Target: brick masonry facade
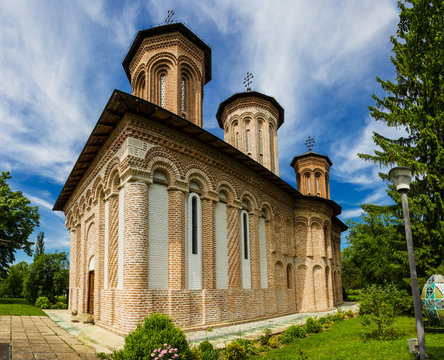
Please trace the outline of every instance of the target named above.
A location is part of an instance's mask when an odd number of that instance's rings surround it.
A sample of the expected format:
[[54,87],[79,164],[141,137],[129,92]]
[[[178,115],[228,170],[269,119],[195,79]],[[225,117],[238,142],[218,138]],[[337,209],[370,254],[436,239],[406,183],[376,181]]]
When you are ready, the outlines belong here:
[[[128,334],[146,316],[154,311],[170,314],[176,323],[185,329],[244,322],[298,312],[325,311],[342,302],[340,236],[341,230],[325,182],[320,196],[304,196],[277,184],[246,165],[214,147],[171,127],[163,125],[149,116],[126,111],[109,134],[62,205],[66,217],[66,226],[71,235],[69,309],[93,313],[96,323],[121,334]],[[135,95],[159,106],[161,102],[158,86],[159,74],[173,74],[166,82],[166,108],[201,128],[203,86],[209,78],[207,53],[180,32],[158,34],[141,42],[128,63],[128,71]],[[251,129],[255,134],[260,126],[274,131],[263,134],[263,165],[278,175],[277,140],[278,110],[262,99],[249,99],[248,104],[238,102],[228,106],[225,115],[232,114],[235,121],[245,119],[242,109],[248,112]],[[299,164],[313,173],[322,172],[324,182],[328,180],[329,167],[304,158]],[[260,154],[259,138],[252,138],[249,146],[244,142],[237,147],[242,151],[252,148],[251,157],[258,162]],[[186,91],[187,114],[183,114],[181,70],[190,86]],[[232,123],[225,128],[228,142],[235,141]],[[195,214],[189,209],[192,196],[197,198],[199,211]],[[197,255],[191,239],[197,230]],[[249,221],[245,224],[240,218],[245,212]],[[193,220],[196,215],[199,219],[195,230]],[[164,111],[154,108],[152,114]],[[89,283],[94,271],[94,284]]]

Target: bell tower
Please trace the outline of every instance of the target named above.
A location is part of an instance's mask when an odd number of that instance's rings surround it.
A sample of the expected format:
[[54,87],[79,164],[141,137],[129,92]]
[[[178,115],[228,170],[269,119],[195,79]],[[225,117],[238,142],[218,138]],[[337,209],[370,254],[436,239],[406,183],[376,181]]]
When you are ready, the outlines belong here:
[[284,123],[284,110],[274,98],[249,89],[248,87],[246,92],[238,93],[233,95],[220,104],[216,115],[219,125],[224,131],[224,140],[231,145],[249,156],[277,175],[279,175],[278,144],[277,139],[277,129]]
[[296,156],[291,163],[291,166],[295,169],[297,184],[297,189],[304,195],[318,196],[323,198],[330,199],[329,172],[332,163],[328,157],[326,156],[312,151],[312,147],[315,141],[309,137],[306,144],[309,147],[309,151],[303,154]]
[[172,23],[139,31],[128,52],[122,64],[124,68],[131,85],[133,95],[148,101],[166,109],[188,120],[198,126],[202,127],[202,108],[204,85],[211,80],[211,49],[196,35],[182,23]]

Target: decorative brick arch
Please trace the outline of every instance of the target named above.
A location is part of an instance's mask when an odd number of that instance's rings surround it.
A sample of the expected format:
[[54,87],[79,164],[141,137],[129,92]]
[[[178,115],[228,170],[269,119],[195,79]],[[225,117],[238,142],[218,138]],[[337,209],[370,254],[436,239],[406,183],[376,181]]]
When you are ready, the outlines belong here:
[[92,196],[94,201],[97,201],[99,198],[101,192],[103,192],[103,180],[100,176],[95,179],[95,180],[92,187]]
[[198,67],[193,60],[189,57],[185,55],[180,55],[177,61],[179,63],[178,64],[180,70],[182,66],[185,65],[189,66],[193,71],[196,77],[196,80],[202,83],[202,75]]
[[146,78],[146,65],[142,63],[143,64],[139,64],[139,65],[132,75],[131,80],[131,87],[133,91],[134,93],[137,85],[137,81],[139,80],[139,75],[143,72]]
[[231,183],[225,180],[221,180],[219,181],[218,181],[216,189],[217,189],[217,193],[220,193],[222,191],[224,192],[227,199],[227,203],[232,205],[234,201],[237,197],[236,192],[234,188],[231,184]]
[[260,203],[260,209],[266,213],[265,219],[268,221],[271,221],[274,216],[274,215],[271,204],[267,201],[266,202],[265,200]]
[[233,188],[234,192],[234,196],[237,201],[239,199],[240,189],[237,182],[234,179],[234,178],[226,174],[222,174],[218,176],[216,182],[217,184],[222,183],[228,183]]
[[200,179],[204,188],[206,193],[209,191],[213,191],[216,187],[216,182],[210,170],[204,165],[200,163],[196,162],[192,162],[185,167],[184,172],[185,176],[184,177],[188,183],[195,178]]
[[257,210],[258,208],[256,197],[249,191],[244,189],[241,194],[240,199],[241,203],[242,202],[245,200],[249,203],[249,207],[248,211],[250,212],[254,210]]
[[318,311],[323,310],[327,308],[326,304],[326,300],[325,277],[325,273],[320,265],[315,265],[313,268],[313,283],[315,303],[315,309]]
[[145,69],[147,73],[152,74],[153,67],[158,65],[160,60],[160,62],[165,61],[169,61],[173,66],[177,66],[177,60],[176,56],[172,53],[168,52],[161,52],[151,57],[149,61],[146,64]]
[[119,157],[116,156],[109,162],[106,168],[103,179],[104,185],[104,190],[107,191],[111,186],[112,181],[111,174],[115,169],[119,169],[120,165],[120,161]]
[[186,181],[188,184],[192,181],[196,182],[200,185],[203,196],[204,195],[208,194],[209,191],[214,191],[214,187],[211,180],[210,176],[199,168],[196,168],[192,166],[194,164],[190,164],[185,170],[185,177]]
[[164,164],[164,166],[169,167],[169,171],[171,176],[171,183],[174,184],[177,180],[185,178],[184,177],[185,172],[182,163],[172,152],[167,149],[157,146],[148,150],[143,161],[143,168],[148,170],[153,173],[152,168],[158,163]]

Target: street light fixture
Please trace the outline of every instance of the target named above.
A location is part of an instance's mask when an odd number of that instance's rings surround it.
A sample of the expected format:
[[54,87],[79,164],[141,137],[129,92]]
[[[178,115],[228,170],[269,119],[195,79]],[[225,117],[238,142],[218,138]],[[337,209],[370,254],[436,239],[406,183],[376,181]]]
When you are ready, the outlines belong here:
[[410,189],[410,184],[412,176],[412,172],[410,168],[406,167],[395,167],[390,170],[389,175],[401,196],[405,227],[406,239],[408,252],[411,281],[413,299],[417,333],[420,359],[423,360],[427,359],[424,328],[421,307],[419,290],[414,253],[412,238],[408,204],[407,193]]

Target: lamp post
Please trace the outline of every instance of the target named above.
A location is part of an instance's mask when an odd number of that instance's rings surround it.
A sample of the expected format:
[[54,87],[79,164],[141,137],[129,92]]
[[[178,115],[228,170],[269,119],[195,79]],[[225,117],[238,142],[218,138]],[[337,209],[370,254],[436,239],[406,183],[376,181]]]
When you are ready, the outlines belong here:
[[389,175],[401,196],[405,227],[406,238],[409,261],[412,291],[417,334],[419,346],[420,360],[427,359],[424,328],[422,316],[420,298],[416,268],[412,238],[408,204],[407,193],[410,188],[410,184],[412,176],[412,172],[410,168],[406,167],[395,167],[390,170]]

